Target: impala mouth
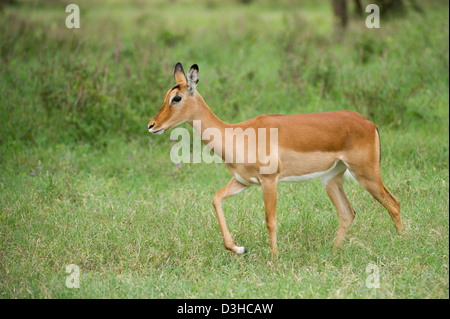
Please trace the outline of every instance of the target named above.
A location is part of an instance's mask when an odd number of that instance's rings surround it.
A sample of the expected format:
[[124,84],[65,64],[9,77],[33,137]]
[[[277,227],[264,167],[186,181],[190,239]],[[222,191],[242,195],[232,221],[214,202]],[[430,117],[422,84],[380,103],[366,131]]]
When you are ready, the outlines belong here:
[[164,128],[162,128],[157,130],[149,129],[149,132],[155,134],[160,134],[164,133]]

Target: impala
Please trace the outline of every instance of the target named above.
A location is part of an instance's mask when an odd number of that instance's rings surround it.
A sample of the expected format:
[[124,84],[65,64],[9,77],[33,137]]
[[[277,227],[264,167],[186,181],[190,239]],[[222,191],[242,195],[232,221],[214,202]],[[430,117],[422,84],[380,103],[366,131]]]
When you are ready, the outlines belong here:
[[[390,192],[382,182],[380,167],[380,137],[376,125],[356,112],[344,111],[291,115],[262,115],[237,124],[229,124],[220,120],[211,110],[196,89],[199,78],[199,70],[196,64],[191,67],[186,76],[181,64],[177,63],[174,69],[176,85],[167,91],[161,108],[148,124],[149,133],[160,134],[182,123],[187,122],[193,125],[194,121],[201,124],[193,126],[200,138],[223,160],[227,168],[233,176],[229,182],[214,195],[213,204],[217,216],[225,247],[238,254],[246,253],[245,248],[235,244],[227,227],[222,206],[223,200],[239,193],[253,185],[258,185],[262,187],[265,209],[265,217],[272,255],[276,255],[276,222],[277,182],[300,182],[318,178],[321,181],[339,216],[339,224],[333,248],[341,248],[355,213],[343,189],[343,176],[347,169],[371,195],[386,208],[392,219],[398,232],[401,233],[403,229],[400,212],[400,203]],[[278,131],[276,144],[260,143],[260,136],[251,140],[257,147],[240,147],[239,143],[249,144],[249,138],[225,139],[227,129],[237,129],[242,133],[251,130],[257,135]],[[268,165],[267,152],[272,160],[277,161],[276,169],[266,172],[262,169]],[[221,133],[215,135],[205,133],[211,129]],[[236,161],[237,156],[244,160]],[[246,154],[235,154],[240,151]],[[250,162],[249,158],[257,159]],[[265,158],[260,158],[263,153]]]

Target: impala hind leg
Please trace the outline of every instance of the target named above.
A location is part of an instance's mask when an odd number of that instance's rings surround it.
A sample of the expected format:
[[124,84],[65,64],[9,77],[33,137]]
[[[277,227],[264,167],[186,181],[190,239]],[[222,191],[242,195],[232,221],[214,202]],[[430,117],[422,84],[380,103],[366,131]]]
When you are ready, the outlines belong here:
[[277,244],[276,241],[276,216],[277,194],[277,184],[276,180],[270,179],[262,179],[261,182],[263,193],[265,209],[266,226],[268,230],[269,234],[270,246],[273,257],[277,256],[276,255]]
[[337,210],[339,215],[339,224],[337,234],[334,245],[334,248],[337,249],[341,248],[345,239],[345,237],[355,216],[355,212],[352,207],[344,191],[343,184],[343,176],[344,172],[341,172],[330,179],[327,183],[325,187],[327,193]]
[[383,183],[381,177],[381,173],[379,168],[375,169],[366,169],[371,167],[369,166],[364,166],[365,168],[348,167],[358,181],[374,198],[386,208],[391,218],[392,219],[399,234],[402,234],[403,228],[401,216],[400,211],[400,203],[398,199],[389,191]]
[[248,186],[244,185],[239,182],[233,177],[222,189],[217,192],[213,198],[213,206],[214,206],[219,224],[220,230],[222,234],[225,247],[229,250],[233,251],[237,254],[242,254],[246,253],[245,247],[236,246],[228,229],[226,223],[224,215],[222,208],[222,204],[223,200],[227,198],[237,194],[245,190]]

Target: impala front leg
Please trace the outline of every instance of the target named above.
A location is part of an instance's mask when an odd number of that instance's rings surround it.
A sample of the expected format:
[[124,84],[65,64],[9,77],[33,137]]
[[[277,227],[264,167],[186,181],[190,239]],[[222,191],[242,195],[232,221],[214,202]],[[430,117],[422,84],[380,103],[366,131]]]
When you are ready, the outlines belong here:
[[277,183],[275,179],[269,179],[263,180],[262,178],[261,183],[263,194],[265,207],[265,211],[266,225],[269,233],[270,247],[274,258],[276,255],[277,244],[276,241],[276,216],[277,194]]
[[213,199],[213,204],[215,209],[219,224],[220,230],[222,234],[224,242],[225,247],[230,250],[238,254],[242,254],[246,253],[246,249],[244,247],[236,246],[227,227],[224,215],[222,208],[222,204],[223,200],[227,198],[237,194],[249,187],[238,182],[234,177],[223,188],[216,193]]

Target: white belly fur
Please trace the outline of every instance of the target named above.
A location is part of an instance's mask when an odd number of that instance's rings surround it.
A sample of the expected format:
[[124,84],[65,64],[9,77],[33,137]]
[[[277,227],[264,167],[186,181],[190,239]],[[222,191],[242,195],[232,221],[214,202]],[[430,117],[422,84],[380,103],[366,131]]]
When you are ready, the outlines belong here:
[[[315,179],[320,179],[323,185],[326,186],[329,180],[338,174],[346,170],[347,168],[346,164],[338,159],[331,168],[325,171],[317,172],[312,173],[299,176],[288,176],[284,177],[279,180],[277,178],[277,182],[304,182]],[[242,184],[247,186],[251,186],[252,184],[237,173],[235,173],[236,179]],[[251,182],[259,184],[258,178],[252,177],[250,179]]]
[[315,179],[320,179],[323,185],[326,186],[329,180],[339,173],[340,173],[346,169],[348,167],[341,161],[336,161],[334,165],[329,169],[325,171],[317,172],[312,173],[299,176],[288,176],[284,177],[277,182],[303,182]]

